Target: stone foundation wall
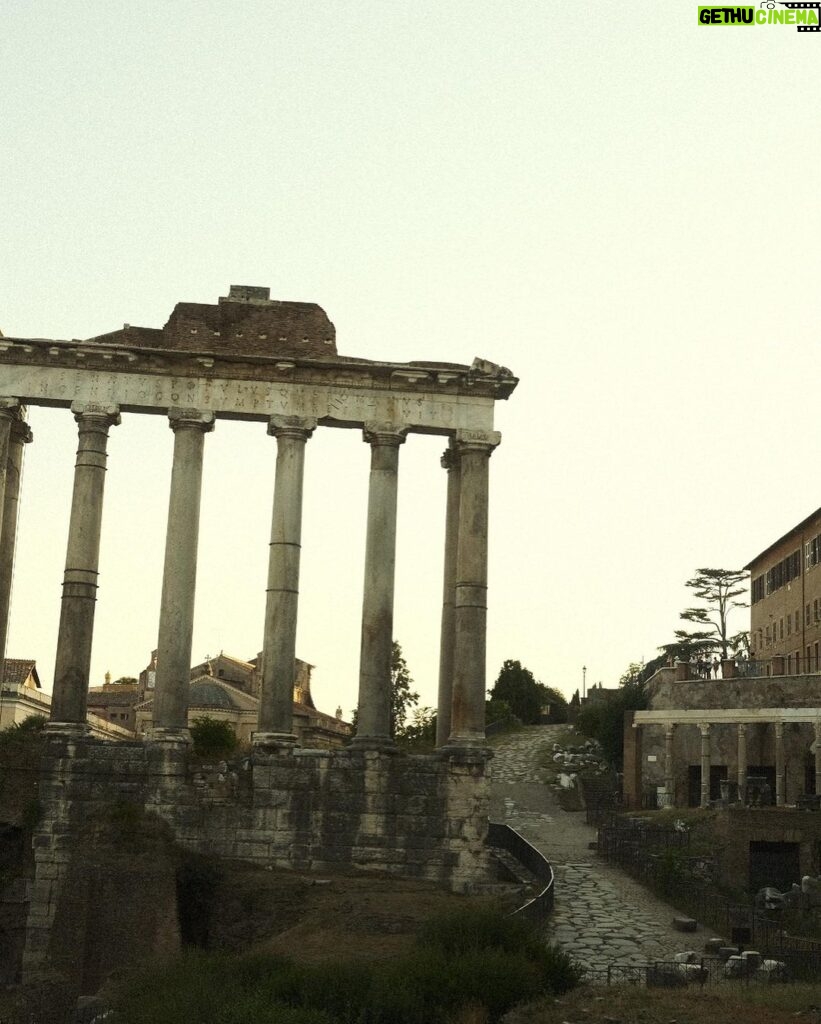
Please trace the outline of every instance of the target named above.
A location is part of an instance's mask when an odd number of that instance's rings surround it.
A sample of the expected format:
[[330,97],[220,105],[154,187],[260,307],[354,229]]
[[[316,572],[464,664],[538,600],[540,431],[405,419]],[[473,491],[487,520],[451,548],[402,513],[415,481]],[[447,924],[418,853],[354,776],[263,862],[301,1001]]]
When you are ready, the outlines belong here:
[[[59,971],[77,991],[93,991],[108,968],[137,956],[179,947],[179,936],[167,862],[173,845],[195,853],[267,866],[305,870],[362,869],[434,881],[459,892],[487,879],[486,837],[489,776],[485,752],[407,756],[376,751],[297,751],[265,756],[232,767],[198,768],[179,747],[139,742],[112,744],[88,738],[51,737],[48,741],[39,796],[46,812],[33,838],[36,872],[29,913],[24,972],[29,977],[42,970]],[[88,851],[106,849],[107,838],[130,828],[135,847],[131,864],[119,845],[112,855],[95,860]]]
[[703,680],[676,681],[672,672],[661,670],[648,683],[650,706],[653,710],[666,709],[685,710],[690,709],[743,708],[747,709],[764,708],[817,707],[819,699],[819,677],[803,675]]
[[787,843],[798,843],[801,875],[821,875],[821,813],[772,808],[762,809],[746,808],[734,809],[730,808],[716,818],[716,834],[718,845],[723,848],[720,860],[721,882],[732,889],[747,889],[749,885],[750,842]]

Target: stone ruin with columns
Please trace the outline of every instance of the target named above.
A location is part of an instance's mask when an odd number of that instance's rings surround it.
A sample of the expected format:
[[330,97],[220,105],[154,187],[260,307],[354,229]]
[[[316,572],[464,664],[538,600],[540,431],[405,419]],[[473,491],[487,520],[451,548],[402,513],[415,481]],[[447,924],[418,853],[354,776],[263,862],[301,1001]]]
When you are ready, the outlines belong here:
[[[488,784],[484,723],[488,478],[489,458],[501,437],[494,429],[494,403],[509,396],[518,380],[505,368],[477,358],[472,365],[426,362],[392,363],[341,356],[336,350],[334,325],[316,304],[274,301],[266,288],[234,287],[216,304],[179,303],[162,329],[129,326],[85,341],[0,338],[0,500],[3,510],[0,544],[0,659],[4,653],[22,445],[32,439],[24,418],[27,406],[42,405],[69,409],[78,427],[78,443],[50,717],[40,787],[43,816],[33,838],[36,870],[28,919],[23,975],[59,970],[79,992],[105,972],[106,960],[167,949],[174,928],[165,909],[154,913],[141,894],[135,907],[107,908],[86,852],[97,822],[111,812],[147,815],[185,850],[265,866],[314,870],[357,868],[428,879],[462,891],[485,878]],[[247,770],[206,785],[190,770],[187,702],[195,592],[201,476],[206,435],[224,418],[266,425],[277,446],[259,717]],[[121,412],[167,416],[172,471],[152,725],[146,741],[108,743],[89,736],[86,720],[108,432],[119,425]],[[292,694],[299,582],[303,465],[317,427],[358,428],[370,450],[358,729],[351,746],[336,752],[297,747],[292,728]],[[401,447],[413,433],[439,434],[448,441],[442,464],[448,473],[437,749],[432,755],[399,755],[390,736],[390,684],[398,466]]]

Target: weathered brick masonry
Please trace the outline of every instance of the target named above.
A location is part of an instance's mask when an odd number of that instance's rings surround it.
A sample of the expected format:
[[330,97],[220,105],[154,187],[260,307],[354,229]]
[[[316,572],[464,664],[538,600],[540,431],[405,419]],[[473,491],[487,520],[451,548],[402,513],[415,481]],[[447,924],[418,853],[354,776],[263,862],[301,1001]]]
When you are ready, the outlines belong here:
[[[372,750],[312,751],[259,755],[234,771],[200,770],[178,746],[135,742],[114,745],[90,738],[50,737],[44,764],[41,797],[46,813],[34,837],[36,872],[29,915],[24,971],[28,978],[43,970],[59,971],[76,990],[93,991],[109,971],[122,963],[179,948],[170,853],[171,841],[191,852],[266,866],[300,869],[380,871],[437,882],[462,892],[487,876],[484,843],[487,826],[488,788],[487,757],[483,751],[409,756]],[[149,856],[135,856],[131,864],[102,863],[93,871],[93,852],[119,820],[149,813],[142,826]],[[151,832],[159,826],[170,842],[151,845]]]

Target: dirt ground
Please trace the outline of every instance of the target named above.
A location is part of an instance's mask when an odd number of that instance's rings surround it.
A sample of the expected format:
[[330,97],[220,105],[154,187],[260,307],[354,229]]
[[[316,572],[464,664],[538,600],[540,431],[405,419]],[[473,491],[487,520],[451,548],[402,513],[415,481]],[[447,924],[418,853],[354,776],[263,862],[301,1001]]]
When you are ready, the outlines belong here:
[[344,955],[348,957],[386,958],[403,951],[411,942],[422,922],[437,913],[465,906],[468,898],[446,892],[430,883],[400,879],[380,874],[329,874],[317,876],[281,871],[269,871],[238,865],[228,870],[217,887],[209,926],[209,947],[215,951],[259,950],[278,953],[304,961],[320,961]]

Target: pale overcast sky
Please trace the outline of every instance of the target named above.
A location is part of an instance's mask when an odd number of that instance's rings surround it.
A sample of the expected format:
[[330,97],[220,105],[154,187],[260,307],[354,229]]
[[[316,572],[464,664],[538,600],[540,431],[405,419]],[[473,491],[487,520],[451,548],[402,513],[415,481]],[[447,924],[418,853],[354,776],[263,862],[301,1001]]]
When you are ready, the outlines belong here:
[[[683,583],[698,566],[739,567],[818,506],[819,244],[821,37],[784,26],[700,27],[696,3],[596,0],[570,5],[524,0],[378,0],[98,0],[0,0],[0,329],[10,337],[86,338],[129,323],[160,328],[177,301],[215,302],[233,283],[269,286],[274,299],[317,301],[336,325],[339,352],[374,359],[470,362],[477,355],[511,367],[522,383],[496,411],[503,442],[492,458],[488,685],[506,658],[519,659],[542,680],[570,693],[586,679],[612,686],[630,660],[649,659],[672,635],[688,596]],[[369,451],[357,432],[320,429],[308,444],[298,656],[315,664],[318,706],[350,710],[356,701]],[[162,418],[129,415],[111,432],[92,681],[138,673],[155,647],[173,435]],[[260,425],[221,422],[207,439],[193,660],[221,651],[249,658],[261,648],[275,444]],[[50,690],[77,435],[68,411],[30,410],[35,442],[27,448],[8,655],[34,657]],[[401,451],[395,630],[425,703],[435,705],[444,523],[443,439],[411,436]]]

